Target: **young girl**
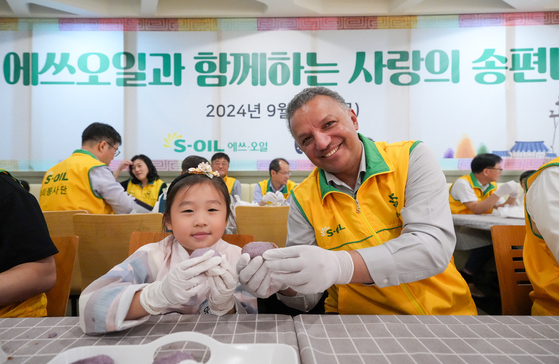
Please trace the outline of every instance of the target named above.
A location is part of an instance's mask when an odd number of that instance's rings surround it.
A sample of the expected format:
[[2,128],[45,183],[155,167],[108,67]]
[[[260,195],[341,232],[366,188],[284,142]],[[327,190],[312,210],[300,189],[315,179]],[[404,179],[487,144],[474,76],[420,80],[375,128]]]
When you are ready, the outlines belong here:
[[[150,158],[142,154],[133,157],[129,162],[129,172],[131,178],[121,183],[121,184],[128,194],[133,196],[139,200],[153,207],[163,191],[167,186],[165,182],[159,178],[157,171]],[[121,166],[127,162],[128,161],[124,161]]]
[[[192,168],[174,180],[168,191],[166,208],[164,214],[164,224],[173,234],[159,242],[143,246],[123,262],[95,281],[84,290],[80,297],[80,326],[86,334],[100,333],[123,330],[143,323],[152,315],[176,312],[187,314],[210,313],[221,315],[228,313],[240,313],[255,312],[238,293],[239,300],[234,296],[238,280],[235,268],[242,250],[221,240],[230,212],[230,199],[227,187],[207,163],[201,163],[198,168]],[[199,257],[189,258],[194,250],[207,247],[211,250]],[[222,255],[214,257],[214,251]]]

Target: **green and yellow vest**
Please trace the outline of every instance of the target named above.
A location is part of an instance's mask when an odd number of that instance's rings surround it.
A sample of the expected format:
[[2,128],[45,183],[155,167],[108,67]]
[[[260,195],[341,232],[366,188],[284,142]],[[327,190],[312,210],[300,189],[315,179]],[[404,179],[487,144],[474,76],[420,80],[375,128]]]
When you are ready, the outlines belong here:
[[[527,231],[524,245],[523,256],[526,272],[534,290],[530,294],[533,304],[531,311],[532,315],[559,315],[559,263],[550,250],[535,224],[531,219],[526,209],[526,202],[525,204],[525,219]],[[545,169],[551,167],[559,167],[559,158],[557,158],[542,166],[535,172],[526,179],[526,193],[539,174]]]
[[[288,180],[287,184],[282,188],[281,192],[283,195],[285,199],[287,199],[291,193],[294,187],[298,186],[297,185],[296,183],[290,180]],[[263,196],[268,192],[273,192],[273,191],[270,186],[270,179],[269,179],[258,182],[262,192],[262,196]]]
[[[478,202],[484,200],[492,195],[496,190],[496,183],[490,181],[490,185],[483,191],[481,186],[479,182],[473,173],[462,176],[458,179],[463,179],[467,181],[470,185],[474,191],[478,199]],[[474,214],[471,210],[460,201],[453,198],[450,193],[450,192],[455,182],[451,186],[449,190],[449,203],[451,210],[451,214]],[[493,208],[483,213],[484,214],[491,214]]]
[[230,195],[231,195],[232,191],[232,189],[236,180],[237,179],[228,176],[224,176],[223,179],[226,184]]
[[142,185],[133,183],[132,180],[129,181],[127,187],[126,192],[130,195],[143,202],[153,207],[157,201],[162,191],[163,186],[166,185],[164,181],[160,179],[147,183],[146,187],[142,188]]
[[105,166],[104,162],[101,162],[90,152],[83,150],[76,150],[70,157],[51,168],[45,175],[43,179],[40,196],[40,206],[43,211],[87,210],[91,213],[98,214],[110,214],[114,213],[112,207],[100,196],[93,191],[90,181],[89,174],[92,169]]
[[[365,149],[366,161],[366,171],[363,181],[354,198],[327,184],[324,171],[317,168],[301,183],[293,191],[293,197],[309,224],[314,228],[318,246],[328,250],[346,251],[378,246],[401,235],[403,226],[401,211],[405,203],[405,189],[407,180],[409,155],[418,142],[409,141],[390,144],[383,142],[373,142],[359,135]],[[381,315],[388,314],[475,315],[477,312],[467,284],[456,269],[452,258],[445,271],[435,276],[419,281],[381,288],[374,285],[355,284],[335,285],[328,289],[328,297],[325,303],[326,312],[345,314],[370,314]]]

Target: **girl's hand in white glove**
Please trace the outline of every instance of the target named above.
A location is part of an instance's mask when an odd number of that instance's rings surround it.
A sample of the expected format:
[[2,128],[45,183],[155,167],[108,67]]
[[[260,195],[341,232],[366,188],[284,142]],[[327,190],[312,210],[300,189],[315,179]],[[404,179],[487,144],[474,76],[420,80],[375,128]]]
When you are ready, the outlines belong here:
[[171,269],[167,275],[160,281],[153,282],[144,288],[140,295],[140,303],[145,310],[152,315],[159,314],[167,307],[179,305],[194,305],[197,301],[199,296],[203,296],[209,288],[207,284],[208,277],[204,273],[213,268],[218,266],[222,261],[223,257],[213,257],[215,251],[211,250],[201,256],[196,258],[188,259],[183,261]]
[[212,314],[219,315],[223,315],[229,312],[235,305],[235,300],[233,294],[235,293],[238,283],[238,277],[236,272],[230,265],[226,259],[223,259],[222,263],[217,267],[210,269],[207,273],[210,290],[208,301],[208,305]]

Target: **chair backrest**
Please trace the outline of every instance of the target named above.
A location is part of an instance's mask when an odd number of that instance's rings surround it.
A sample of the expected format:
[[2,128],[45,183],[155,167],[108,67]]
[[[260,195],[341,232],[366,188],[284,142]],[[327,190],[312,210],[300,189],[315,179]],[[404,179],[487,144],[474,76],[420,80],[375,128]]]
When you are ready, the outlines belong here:
[[289,206],[268,207],[264,206],[237,206],[235,210],[237,229],[237,234],[253,235],[256,241],[266,241],[275,243],[279,247],[285,247],[287,235],[287,221],[289,210]]
[[533,289],[524,268],[523,255],[523,248],[526,231],[525,226],[507,225],[495,225],[491,227],[491,231],[501,297],[503,315],[530,315],[532,304],[529,294]]
[[[88,210],[69,210],[67,211],[43,211],[43,215],[46,221],[49,231],[50,237],[61,235],[68,236],[75,235],[73,216],[78,213],[87,214]],[[75,259],[70,289],[72,295],[78,295],[81,291],[81,271],[79,263],[79,259]]]
[[251,242],[255,242],[255,237],[252,235],[230,234],[224,234],[222,237],[223,240],[230,244],[238,246],[242,248],[245,245]]
[[47,297],[47,315],[50,317],[56,317],[65,316],[70,293],[71,280],[78,249],[78,236],[52,236],[51,238],[59,252],[54,257],[56,265],[56,271],[57,277],[56,282],[52,289],[46,293]]
[[81,274],[81,285],[82,291],[93,281],[106,273],[116,265],[124,261],[128,256],[131,233],[135,231],[147,231],[158,232],[162,231],[162,213],[146,213],[140,214],[119,215],[113,214],[74,214],[74,229],[80,240],[78,251],[78,258],[80,262]]
[[80,213],[89,213],[85,210],[70,210],[66,211],[42,211],[47,224],[49,231],[50,236],[65,235],[75,235],[73,219],[73,215]]
[[144,245],[157,242],[162,240],[171,233],[163,232],[137,231],[133,231],[130,237],[130,241],[128,254],[130,255],[134,253],[136,250]]

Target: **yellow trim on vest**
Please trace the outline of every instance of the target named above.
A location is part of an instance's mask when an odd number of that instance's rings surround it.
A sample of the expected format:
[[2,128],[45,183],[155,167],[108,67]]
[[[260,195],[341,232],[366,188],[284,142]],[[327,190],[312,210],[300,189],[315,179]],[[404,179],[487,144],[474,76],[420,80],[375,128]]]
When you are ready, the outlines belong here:
[[236,179],[232,177],[226,176],[224,176],[223,179],[227,186],[229,194],[231,195]]

